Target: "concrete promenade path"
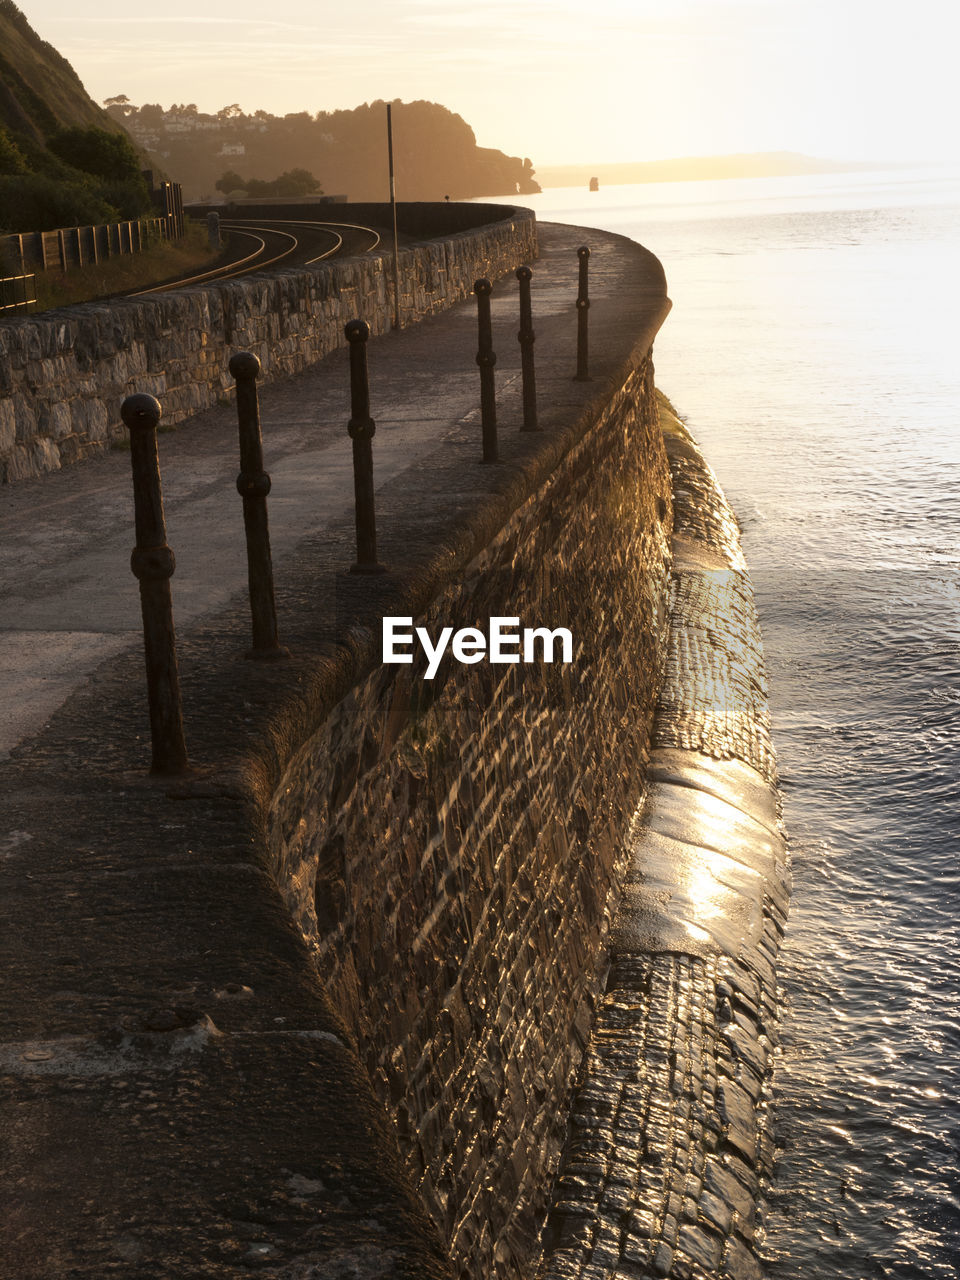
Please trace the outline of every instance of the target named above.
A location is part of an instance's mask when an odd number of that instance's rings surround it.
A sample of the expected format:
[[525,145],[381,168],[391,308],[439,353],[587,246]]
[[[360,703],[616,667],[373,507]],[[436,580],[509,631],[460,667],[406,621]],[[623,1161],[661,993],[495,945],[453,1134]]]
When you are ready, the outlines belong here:
[[[103,457],[30,481],[0,488],[0,760],[41,729],[49,717],[101,662],[140,642],[139,594],[128,564],[134,537],[129,452],[118,448]],[[475,435],[480,457],[480,430],[476,303],[471,297],[447,312],[369,343],[375,482],[379,487],[449,441]],[[172,585],[177,629],[215,612],[247,586],[241,503],[234,485],[239,465],[235,408],[232,404],[200,413],[159,439],[168,539],[178,563]],[[342,523],[352,509],[352,451],[345,424],[350,416],[348,352],[341,349],[301,375],[260,387],[265,466],[272,478],[269,512],[273,559],[279,573],[287,553],[303,538]],[[578,245],[590,245],[591,347],[595,366],[628,347],[634,331],[629,312],[646,301],[629,281],[639,279],[636,245],[599,231],[540,224],[541,258],[535,263],[532,290],[541,417],[568,415],[589,400],[591,384],[575,383]],[[492,298],[501,453],[506,459],[521,420],[517,282],[511,274],[495,285]],[[353,549],[344,547],[345,569],[353,559]]]
[[[394,1130],[278,888],[261,823],[289,758],[375,655],[379,614],[418,611],[536,490],[572,440],[621,396],[625,372],[650,345],[669,308],[660,263],[634,242],[604,232],[540,224],[541,257],[531,266],[541,435],[522,435],[517,283],[512,274],[493,284],[500,465],[482,466],[475,299],[369,344],[379,556],[392,572],[373,578],[346,573],[355,558],[348,351],[341,349],[305,373],[260,388],[280,638],[291,650],[287,662],[245,662],[249,623],[235,406],[208,410],[159,439],[192,775],[182,779],[151,778],[138,590],[129,566],[134,530],[130,454],[123,449],[0,493],[0,1280],[233,1280],[237,1277],[450,1280],[458,1273],[401,1164]],[[632,829],[625,890],[611,930],[610,974],[592,1026],[541,1273],[545,1280],[593,1280],[601,1274],[761,1280],[759,1194],[773,1166],[767,1090],[777,1026],[775,961],[790,880],[779,820],[759,630],[734,516],[693,440],[664,403],[659,414],[674,483],[671,621],[642,824]],[[590,382],[576,382],[578,245],[590,246]]]
[[[294,1280],[321,1259],[330,1275],[392,1275],[398,1280],[451,1280],[452,1269],[433,1224],[400,1168],[395,1136],[277,888],[257,832],[280,767],[329,701],[343,696],[374,638],[341,640],[335,617],[343,590],[346,619],[374,617],[380,600],[424,601],[446,566],[492,537],[507,514],[619,390],[632,353],[648,348],[668,308],[660,263],[635,243],[607,233],[545,226],[534,271],[533,302],[542,435],[522,435],[516,279],[495,281],[493,298],[501,464],[481,465],[475,300],[369,344],[380,557],[392,571],[376,579],[353,577],[352,493],[348,357],[343,349],[305,373],[260,389],[281,639],[291,650],[289,662],[245,662],[249,632],[235,409],[227,404],[159,436],[169,542],[178,560],[172,583],[192,776],[182,781],[149,777],[148,722],[137,585],[128,565],[134,532],[129,454],[124,450],[0,491],[0,1199],[0,1280],[102,1280],[106,1276],[177,1280],[263,1274]],[[591,247],[591,382],[575,382],[577,246]],[[323,1179],[305,1174],[323,1152]]]

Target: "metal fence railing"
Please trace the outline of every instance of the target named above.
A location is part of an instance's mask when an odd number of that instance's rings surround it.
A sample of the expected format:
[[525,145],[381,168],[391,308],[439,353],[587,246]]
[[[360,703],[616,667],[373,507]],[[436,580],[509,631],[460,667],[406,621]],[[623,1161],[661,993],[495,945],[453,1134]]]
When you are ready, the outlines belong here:
[[7,277],[0,277],[0,318],[19,313],[28,313],[37,305],[35,274],[21,274]]
[[[157,433],[162,411],[160,402],[149,394],[132,394],[121,403],[121,417],[130,433],[137,546],[131,556],[131,569],[139,581],[144,634],[153,773],[175,775],[190,772],[184,726],[170,582],[176,559],[167,543]],[[248,658],[272,660],[290,656],[279,640],[266,500],[273,483],[265,470],[257,380],[262,368],[255,353],[242,351],[231,356],[228,369],[235,380],[241,467],[235,486],[242,497],[253,641]],[[350,351],[350,417],[346,427],[353,446],[354,501],[357,557],[349,572],[370,577],[386,572],[377,552],[373,444],[376,425],[370,414],[370,391],[366,349],[371,329],[365,321],[356,318],[345,325],[344,332]],[[491,282],[484,277],[475,282],[478,312],[482,462],[496,464],[500,459],[495,408],[494,368],[496,364],[490,320]],[[532,355],[534,337],[530,288],[532,269],[518,268],[523,419],[519,431],[537,431],[535,371]],[[589,247],[578,248],[579,268],[577,371],[575,380],[589,381],[587,354]]]
[[15,269],[47,271],[51,269],[65,271],[97,264],[111,257],[140,253],[150,243],[169,236],[166,218],[151,218],[106,224],[64,228],[41,232],[15,233],[0,237],[0,259]]
[[18,272],[79,269],[100,263],[112,257],[139,253],[160,240],[178,240],[185,234],[181,185],[165,181],[152,190],[158,216],[94,225],[76,226],[46,231],[25,232],[0,235],[0,266],[11,273]]

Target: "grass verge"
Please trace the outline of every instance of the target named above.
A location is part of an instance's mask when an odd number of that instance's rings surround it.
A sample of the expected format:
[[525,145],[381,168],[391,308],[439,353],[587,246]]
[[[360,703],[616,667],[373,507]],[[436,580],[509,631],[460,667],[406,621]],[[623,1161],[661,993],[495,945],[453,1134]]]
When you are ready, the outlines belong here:
[[210,248],[205,224],[187,221],[183,239],[179,241],[157,241],[141,254],[113,257],[98,264],[74,268],[67,271],[51,270],[36,273],[37,312],[124,293],[190,275],[213,266],[223,255],[223,251]]

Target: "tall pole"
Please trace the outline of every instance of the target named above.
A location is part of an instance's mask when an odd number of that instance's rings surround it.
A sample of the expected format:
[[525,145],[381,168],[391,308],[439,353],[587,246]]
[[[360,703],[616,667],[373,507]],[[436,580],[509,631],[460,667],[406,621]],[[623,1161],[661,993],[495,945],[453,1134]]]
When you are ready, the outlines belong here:
[[156,431],[162,407],[151,395],[139,394],[126,397],[121,406],[121,416],[130,433],[136,537],[136,545],[131,555],[131,569],[139,581],[144,638],[149,714],[152,744],[152,774],[174,776],[191,771],[185,744],[170,583],[175,567],[174,553],[167,544]]
[[481,393],[481,414],[483,463],[494,463],[498,461],[498,449],[494,370],[496,358],[493,348],[490,295],[493,287],[488,279],[482,278],[475,281],[474,290],[478,304],[478,320],[479,348],[476,361],[480,369]]
[[576,304],[578,320],[577,355],[577,371],[574,381],[590,381],[588,370],[588,315],[590,304],[588,293],[588,266],[590,255],[590,248],[582,245],[577,251],[579,262],[579,290]]
[[392,125],[392,104],[387,103],[387,124],[389,175],[389,186],[392,217],[393,240],[394,290],[394,310],[393,327],[398,330],[400,326],[400,292],[398,235],[395,180]]
[[381,573],[385,569],[377,560],[372,449],[372,439],[375,433],[375,421],[370,417],[369,388],[366,353],[366,346],[370,333],[369,326],[363,320],[352,320],[344,329],[350,348],[351,410],[348,431],[353,443],[353,451],[357,548],[357,559],[350,572],[361,574]]
[[246,656],[258,659],[271,659],[287,656],[286,651],[279,645],[266,498],[271,488],[271,477],[264,471],[261,427],[256,381],[261,371],[260,360],[252,352],[237,352],[229,360],[229,369],[236,382],[236,389],[241,467],[236,487],[242,498],[248,565],[248,581],[253,633],[253,647]]

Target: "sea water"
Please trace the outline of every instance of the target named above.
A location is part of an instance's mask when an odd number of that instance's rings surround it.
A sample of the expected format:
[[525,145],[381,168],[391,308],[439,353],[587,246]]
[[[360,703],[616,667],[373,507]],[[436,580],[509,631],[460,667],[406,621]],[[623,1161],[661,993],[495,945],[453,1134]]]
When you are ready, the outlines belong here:
[[657,380],[699,440],[738,514],[764,631],[775,739],[794,871],[794,897],[781,963],[783,1038],[775,1074],[776,1175],[769,1192],[764,1251],[770,1280],[866,1280],[870,1277],[955,1279],[960,1265],[960,345],[960,172],[903,168],[821,176],[551,190],[523,199],[541,218],[619,232],[646,244],[663,262],[674,307],[655,343]]

